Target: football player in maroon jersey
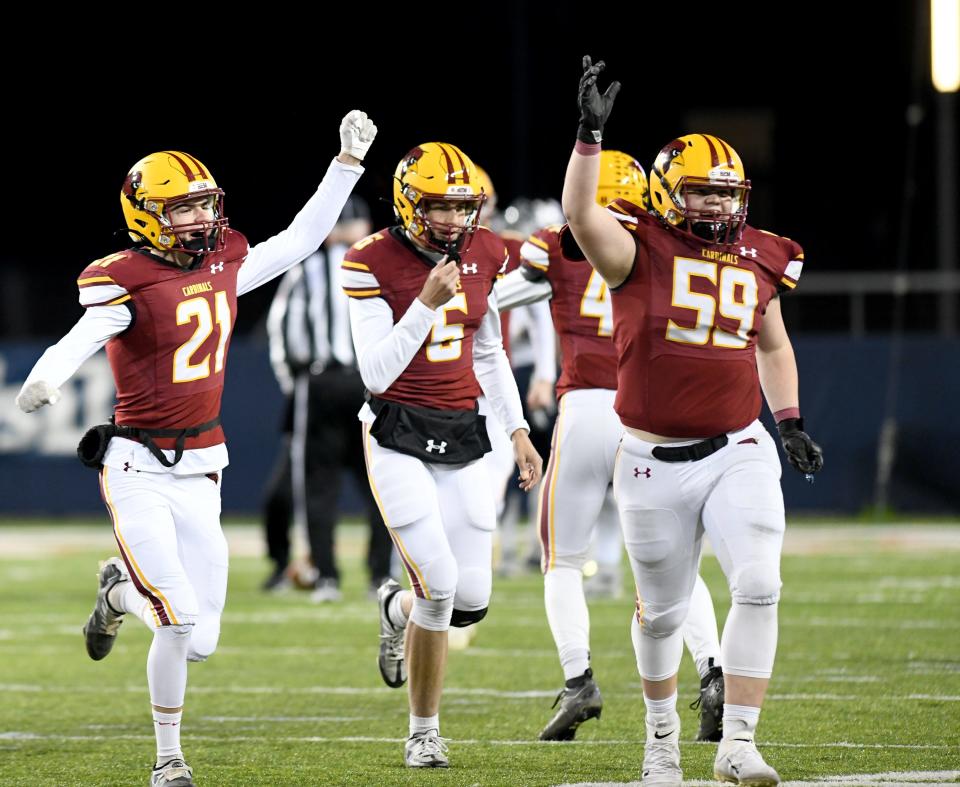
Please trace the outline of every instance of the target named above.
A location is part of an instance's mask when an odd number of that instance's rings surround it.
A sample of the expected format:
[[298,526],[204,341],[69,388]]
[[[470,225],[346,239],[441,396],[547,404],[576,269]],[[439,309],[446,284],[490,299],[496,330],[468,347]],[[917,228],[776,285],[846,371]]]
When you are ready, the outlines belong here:
[[394,206],[398,225],[375,233],[355,245],[344,258],[342,283],[350,301],[351,325],[360,372],[370,395],[360,412],[370,484],[413,588],[405,592],[392,579],[380,587],[380,672],[387,685],[399,688],[409,676],[409,737],[404,748],[407,767],[448,767],[447,748],[440,735],[439,714],[450,627],[478,623],[487,613],[492,585],[492,538],[496,514],[485,463],[479,460],[491,449],[483,418],[476,413],[481,389],[511,440],[523,490],[532,489],[540,479],[542,462],[529,439],[517,389],[501,340],[499,315],[491,289],[508,256],[502,239],[477,223],[484,196],[473,162],[455,145],[433,142],[414,147],[399,163],[394,178]]
[[58,389],[88,357],[105,345],[114,376],[118,401],[112,422],[90,430],[77,450],[85,464],[99,469],[101,494],[110,514],[121,557],[108,560],[100,567],[96,605],[84,629],[87,652],[96,661],[109,654],[125,613],[135,614],[155,633],[146,664],[157,744],[157,757],[150,784],[183,787],[194,784],[180,745],[180,729],[189,661],[205,661],[216,649],[227,586],[228,549],[220,527],[220,488],[228,457],[219,415],[230,335],[236,320],[237,297],[265,283],[306,257],[324,241],[363,170],[360,164],[375,136],[376,127],[363,111],[353,110],[340,124],[341,152],[330,165],[318,189],[287,230],[251,248],[242,234],[229,227],[223,208],[223,193],[205,166],[190,154],[168,150],[150,155],[133,165],[122,187],[121,203],[133,247],[89,264],[77,279],[85,314],[63,339],[44,353],[27,378],[16,402],[25,413],[58,401]]
[[[614,508],[606,503],[623,427],[613,407],[617,383],[617,355],[612,339],[613,317],[609,291],[604,281],[576,249],[561,250],[561,225],[550,225],[532,234],[520,249],[521,267],[499,281],[495,289],[501,312],[520,304],[549,298],[551,312],[561,346],[562,368],[557,390],[560,406],[552,453],[541,489],[537,521],[543,555],[544,597],[547,616],[563,667],[565,686],[554,705],[558,709],[538,737],[543,740],[571,740],[582,722],[600,715],[603,703],[590,665],[589,618],[582,573],[594,536],[602,526],[621,528]],[[723,689],[717,625],[709,589],[698,575],[683,636],[695,660],[702,680],[699,740],[720,740]],[[644,209],[648,203],[648,182],[642,167],[633,157],[619,151],[602,150],[596,201],[619,216]],[[639,628],[634,615],[634,639],[639,663]]]
[[562,204],[574,239],[612,292],[613,335],[618,357],[618,384],[615,408],[626,430],[613,479],[627,547],[640,595],[638,607],[647,734],[643,768],[643,784],[677,785],[681,783],[676,677],[682,649],[681,630],[693,588],[704,529],[709,536],[728,581],[733,601],[720,645],[726,689],[722,738],[713,769],[717,779],[754,785],[778,785],[779,777],[757,751],[753,737],[775,657],[780,580],[779,563],[785,523],[779,461],[774,443],[759,421],[761,388],[775,417],[789,461],[807,475],[822,468],[822,452],[803,430],[799,407],[797,367],[780,311],[779,294],[795,287],[803,264],[803,251],[796,242],[746,226],[748,184],[739,156],[725,141],[707,134],[690,134],[667,144],[656,158],[650,174],[651,212],[638,211],[622,222],[595,203],[602,130],[620,86],[614,81],[602,95],[595,84],[605,64],[585,58],[579,96],[581,114],[576,146],[566,172]]

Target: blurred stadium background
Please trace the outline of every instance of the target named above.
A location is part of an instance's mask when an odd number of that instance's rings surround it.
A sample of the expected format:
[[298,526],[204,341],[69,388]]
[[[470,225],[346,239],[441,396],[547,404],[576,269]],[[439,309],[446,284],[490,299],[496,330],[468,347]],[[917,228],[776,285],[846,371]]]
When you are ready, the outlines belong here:
[[[960,388],[956,92],[938,92],[931,81],[930,4],[898,0],[868,27],[859,9],[814,3],[795,13],[786,27],[732,8],[724,22],[692,9],[652,12],[625,30],[563,2],[549,11],[526,1],[493,18],[423,14],[325,34],[311,43],[292,33],[285,47],[265,21],[263,57],[246,59],[225,42],[215,61],[170,48],[166,79],[67,39],[51,50],[49,75],[12,82],[7,104],[18,108],[4,165],[7,227],[0,257],[0,515],[100,513],[97,487],[72,456],[83,427],[104,418],[111,403],[110,378],[102,353],[80,372],[57,407],[29,417],[17,412],[12,401],[33,361],[80,316],[73,279],[86,263],[124,245],[117,192],[128,167],[150,149],[187,149],[207,164],[225,189],[229,220],[255,243],[282,229],[312,190],[336,147],[336,120],[353,105],[365,108],[381,128],[358,191],[373,207],[375,226],[390,224],[391,177],[397,159],[414,144],[434,138],[456,142],[491,174],[504,206],[522,197],[558,197],[576,125],[576,86],[583,52],[606,59],[609,75],[625,85],[608,126],[606,145],[632,153],[646,168],[665,141],[693,130],[708,130],[730,141],[742,155],[752,186],[750,223],[800,241],[808,260],[800,288],[784,299],[784,314],[799,356],[802,408],[810,430],[825,448],[826,470],[811,487],[793,472],[783,478],[788,509],[793,512],[892,512],[955,516],[960,512],[960,429],[953,411]],[[223,413],[232,459],[223,490],[226,512],[253,514],[276,445],[281,398],[267,364],[264,321],[275,284],[244,297],[235,329]]]

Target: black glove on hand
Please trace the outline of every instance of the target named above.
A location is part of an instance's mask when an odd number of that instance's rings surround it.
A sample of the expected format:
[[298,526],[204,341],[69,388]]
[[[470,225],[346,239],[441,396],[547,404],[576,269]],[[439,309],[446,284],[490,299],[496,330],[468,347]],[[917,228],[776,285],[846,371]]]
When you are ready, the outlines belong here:
[[814,474],[823,468],[823,457],[821,448],[810,437],[803,429],[804,425],[802,416],[797,418],[787,418],[781,421],[777,425],[778,430],[784,450],[791,465],[800,472],[807,474]]
[[600,94],[596,84],[597,77],[606,66],[602,60],[593,65],[590,56],[583,56],[584,73],[580,81],[578,99],[580,114],[579,126],[577,136],[578,140],[588,144],[600,144],[602,137],[603,127],[610,114],[615,99],[621,86],[617,80],[611,83],[604,94]]

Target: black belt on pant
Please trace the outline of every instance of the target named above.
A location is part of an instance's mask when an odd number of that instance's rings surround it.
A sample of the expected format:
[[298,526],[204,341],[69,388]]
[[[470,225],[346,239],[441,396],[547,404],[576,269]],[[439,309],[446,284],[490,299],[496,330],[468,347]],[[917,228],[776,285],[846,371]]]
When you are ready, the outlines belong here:
[[728,444],[728,434],[722,434],[699,442],[684,446],[670,446],[658,445],[652,449],[653,456],[661,461],[673,462],[697,461],[709,456]]
[[[113,425],[114,435],[142,443],[162,465],[169,468],[174,466],[181,460],[186,439],[197,437],[202,433],[215,428],[221,424],[221,419],[219,415],[212,420],[197,426],[179,429],[158,429],[121,425]],[[174,453],[174,458],[172,462],[168,460],[153,440],[154,437],[161,438],[175,438]]]

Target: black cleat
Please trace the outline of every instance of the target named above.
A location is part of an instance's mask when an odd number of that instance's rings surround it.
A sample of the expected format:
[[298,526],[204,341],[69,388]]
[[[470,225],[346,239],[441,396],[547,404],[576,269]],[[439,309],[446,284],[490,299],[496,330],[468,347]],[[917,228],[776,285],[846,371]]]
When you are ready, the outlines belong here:
[[690,705],[691,709],[699,708],[700,724],[696,740],[718,742],[722,739],[722,727],[724,700],[724,679],[721,666],[711,666],[707,674],[701,680],[700,696]]
[[83,628],[87,653],[94,660],[101,660],[107,656],[115,643],[118,630],[123,621],[123,613],[117,613],[110,606],[107,600],[108,593],[116,584],[129,579],[124,562],[117,556],[102,563],[98,573],[98,590],[94,609]]
[[288,575],[288,570],[286,565],[281,567],[277,566],[263,582],[260,589],[265,592],[280,592],[289,589],[292,585],[291,579]]
[[602,709],[602,699],[598,686],[592,678],[592,672],[588,671],[588,676],[584,683],[577,687],[571,688],[565,687],[558,695],[552,707],[560,706],[556,713],[539,735],[540,740],[570,741],[574,739],[578,727],[587,720],[600,717]]

